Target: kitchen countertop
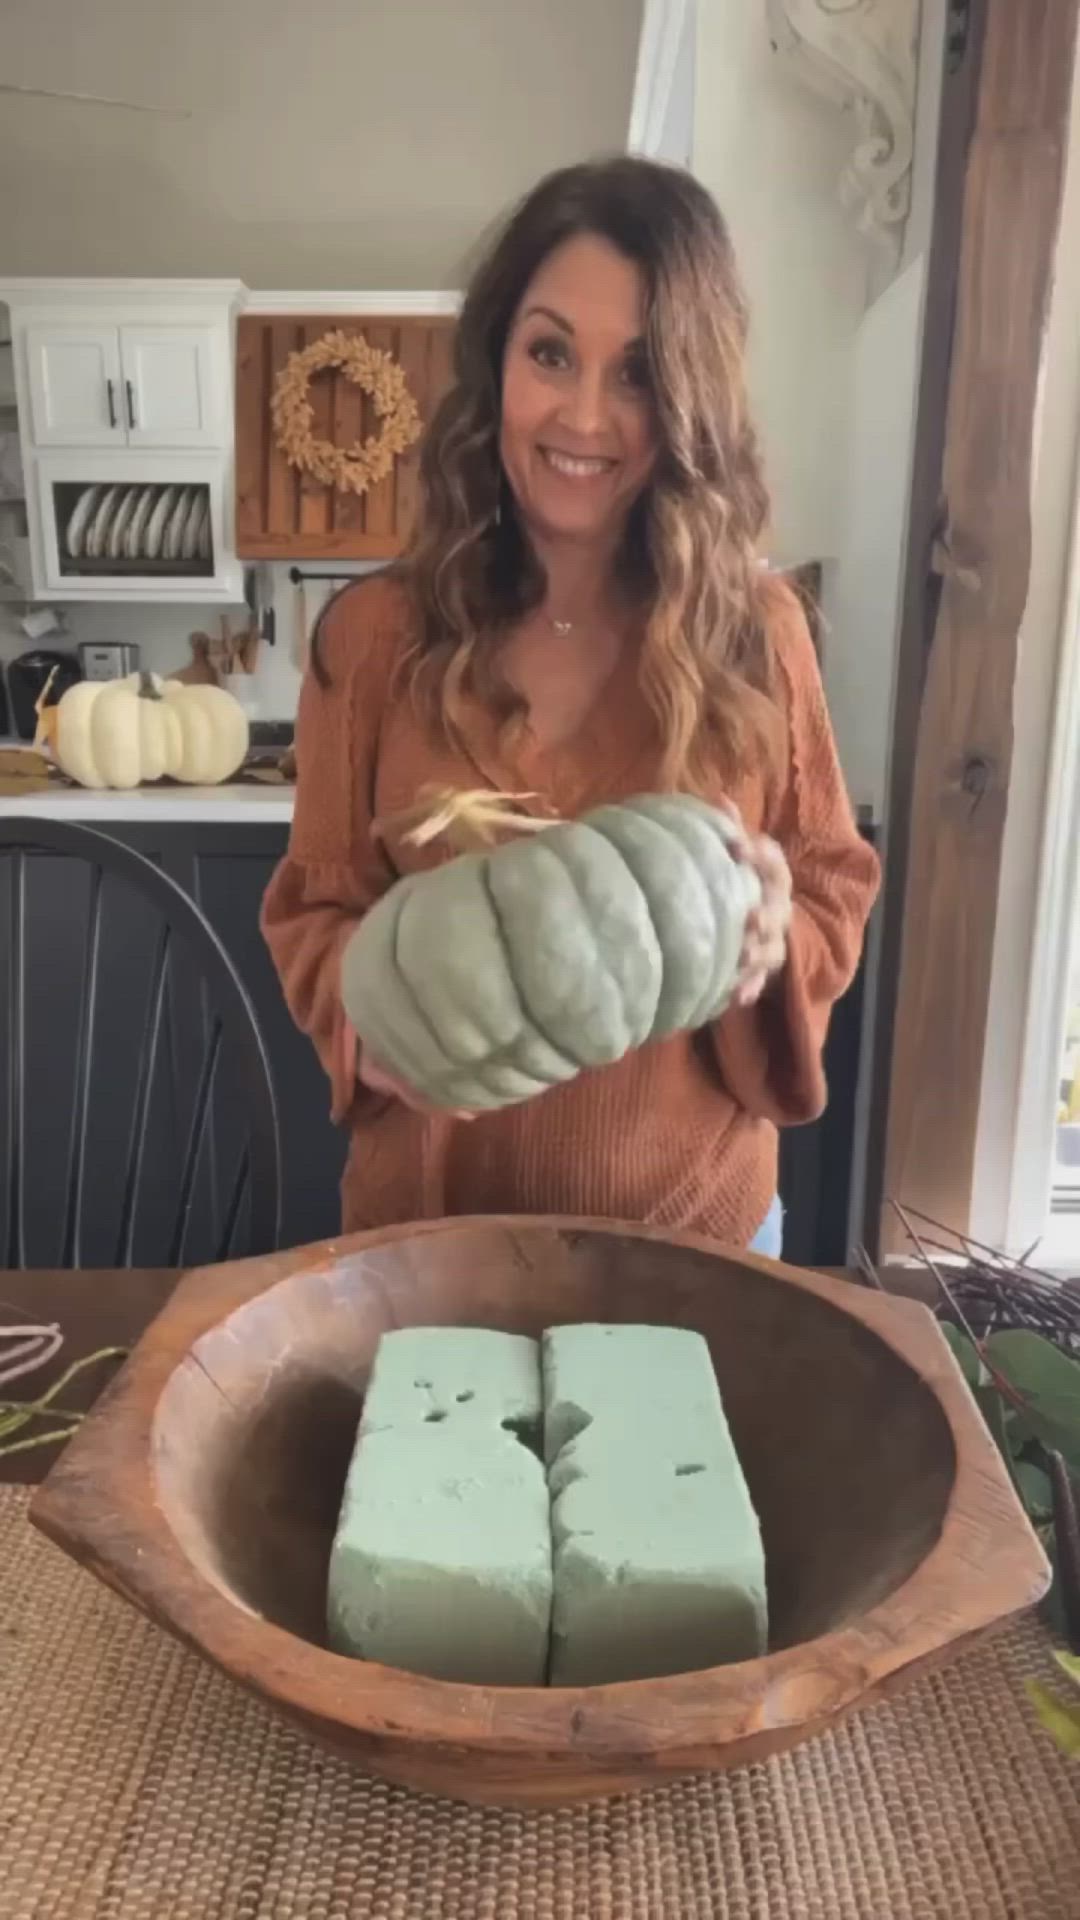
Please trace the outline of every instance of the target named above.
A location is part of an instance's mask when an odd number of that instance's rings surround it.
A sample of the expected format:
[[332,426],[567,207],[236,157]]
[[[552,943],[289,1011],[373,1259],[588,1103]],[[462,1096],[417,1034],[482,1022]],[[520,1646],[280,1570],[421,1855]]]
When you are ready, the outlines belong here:
[[56,787],[20,795],[0,795],[0,816],[49,817],[105,826],[124,822],[240,825],[289,823],[292,818],[295,789],[278,784],[227,783],[214,787],[150,786],[120,792]]

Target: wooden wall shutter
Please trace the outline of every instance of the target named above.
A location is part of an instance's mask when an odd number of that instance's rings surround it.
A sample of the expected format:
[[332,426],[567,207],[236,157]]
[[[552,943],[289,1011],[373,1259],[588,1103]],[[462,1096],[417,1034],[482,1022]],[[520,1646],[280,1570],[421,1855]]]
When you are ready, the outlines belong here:
[[[365,336],[370,345],[389,351],[403,368],[425,425],[449,384],[454,319],[440,316],[366,319],[363,315],[323,316],[247,316],[238,322],[236,385],[236,547],[241,560],[389,559],[402,549],[416,501],[418,446],[399,457],[391,474],[363,495],[342,492],[290,467],[275,443],[270,408],[275,378],[293,351],[315,342],[332,329]],[[317,434],[342,446],[378,432],[372,401],[335,369],[319,375],[310,386]]]

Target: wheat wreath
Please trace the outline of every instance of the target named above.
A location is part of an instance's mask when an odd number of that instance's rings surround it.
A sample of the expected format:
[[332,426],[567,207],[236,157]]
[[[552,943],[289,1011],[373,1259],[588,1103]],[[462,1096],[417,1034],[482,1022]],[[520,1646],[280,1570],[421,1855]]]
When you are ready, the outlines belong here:
[[[402,368],[389,352],[371,346],[362,335],[350,335],[337,328],[291,354],[276,379],[270,407],[277,445],[291,466],[340,491],[362,494],[389,474],[397,457],[416,441],[422,429],[419,413]],[[335,367],[371,397],[382,431],[344,448],[313,434],[314,413],[308,391],[313,374]]]

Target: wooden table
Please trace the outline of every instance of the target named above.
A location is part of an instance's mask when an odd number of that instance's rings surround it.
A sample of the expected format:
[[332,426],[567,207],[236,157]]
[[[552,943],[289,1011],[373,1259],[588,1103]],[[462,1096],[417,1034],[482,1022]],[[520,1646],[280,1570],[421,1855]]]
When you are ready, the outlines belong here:
[[[0,1325],[58,1323],[66,1337],[60,1353],[46,1366],[0,1386],[0,1398],[34,1399],[72,1362],[108,1346],[132,1347],[180,1279],[178,1270],[135,1269],[123,1270],[68,1270],[0,1271]],[[43,1479],[58,1456],[60,1446],[47,1446],[9,1455],[0,1454],[0,1482],[33,1483]],[[64,1394],[64,1404],[86,1411],[114,1375],[118,1362],[87,1370]]]

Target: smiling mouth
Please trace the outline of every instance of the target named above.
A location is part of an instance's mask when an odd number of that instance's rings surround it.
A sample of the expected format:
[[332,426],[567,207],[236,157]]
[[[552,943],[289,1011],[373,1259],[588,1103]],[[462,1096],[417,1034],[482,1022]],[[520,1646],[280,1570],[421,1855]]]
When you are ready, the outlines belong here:
[[539,450],[546,465],[563,477],[578,480],[592,479],[608,475],[615,467],[617,463],[614,459],[605,457],[583,457],[566,454],[550,447],[542,446]]

